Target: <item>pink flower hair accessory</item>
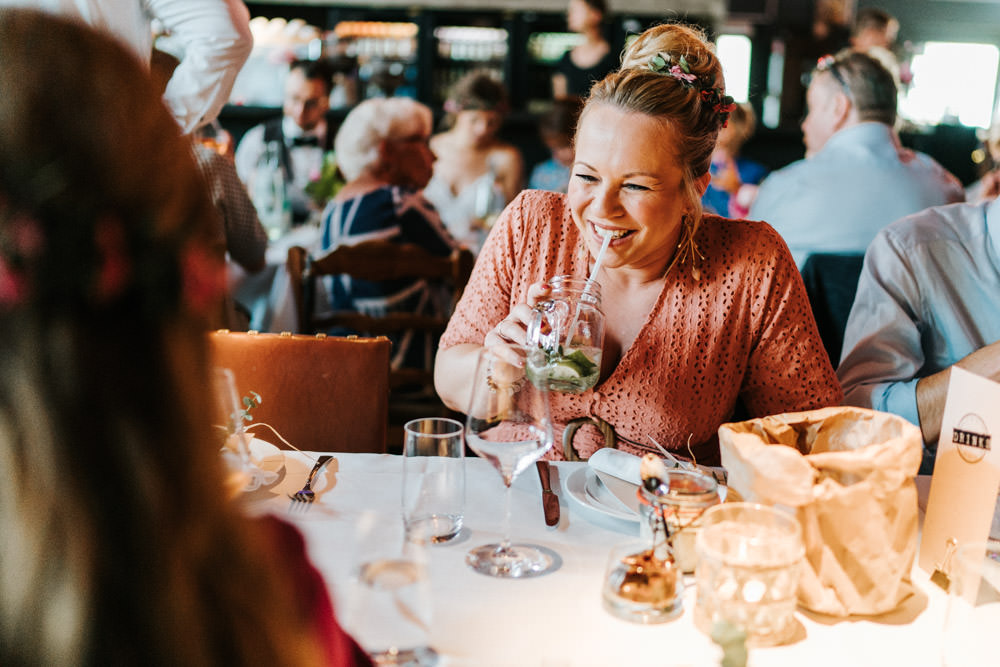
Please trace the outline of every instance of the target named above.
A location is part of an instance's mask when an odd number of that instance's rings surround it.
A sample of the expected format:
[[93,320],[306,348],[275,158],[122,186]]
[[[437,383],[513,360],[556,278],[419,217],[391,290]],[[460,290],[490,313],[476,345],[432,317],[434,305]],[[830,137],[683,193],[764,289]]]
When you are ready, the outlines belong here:
[[702,101],[710,106],[715,114],[721,119],[723,127],[727,125],[729,115],[735,107],[735,101],[720,88],[711,85],[705,86],[700,78],[691,71],[690,66],[683,54],[676,58],[669,53],[658,52],[650,61],[648,67],[653,72],[673,78],[679,82],[685,88],[698,90]]

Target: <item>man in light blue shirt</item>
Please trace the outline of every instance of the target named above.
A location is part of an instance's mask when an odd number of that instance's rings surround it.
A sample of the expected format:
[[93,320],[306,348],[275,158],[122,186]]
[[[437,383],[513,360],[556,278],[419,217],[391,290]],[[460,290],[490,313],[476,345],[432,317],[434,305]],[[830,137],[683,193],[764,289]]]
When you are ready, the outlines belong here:
[[932,472],[951,366],[956,366],[1000,382],[1000,199],[976,204],[958,204],[928,209],[893,223],[878,234],[867,251],[856,297],[845,331],[842,361],[837,372],[845,393],[845,403],[894,413],[921,427],[925,443],[924,473]]
[[808,114],[802,124],[807,157],[775,172],[764,180],[747,217],[768,222],[784,237],[800,269],[811,253],[863,253],[878,231],[895,220],[928,207],[963,201],[965,195],[958,180],[927,155],[903,148],[893,128],[896,118],[896,88],[892,75],[875,59],[861,52],[847,51],[835,57],[826,56],[817,66],[807,91]]

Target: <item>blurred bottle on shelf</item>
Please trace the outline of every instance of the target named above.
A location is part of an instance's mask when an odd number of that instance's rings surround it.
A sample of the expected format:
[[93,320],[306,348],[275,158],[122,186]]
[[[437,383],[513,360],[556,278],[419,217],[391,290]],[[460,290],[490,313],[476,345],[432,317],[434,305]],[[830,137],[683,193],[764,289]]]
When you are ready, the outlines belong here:
[[282,147],[276,142],[269,142],[260,157],[250,193],[260,220],[267,232],[270,240],[276,240],[285,234],[291,227],[292,214],[280,152]]
[[443,103],[451,87],[468,72],[474,70],[488,70],[499,80],[506,83],[505,66],[510,51],[510,36],[507,29],[476,26],[447,25],[435,28],[433,34],[436,55],[438,60],[434,68],[433,79],[434,103],[439,106]]
[[335,26],[333,33],[336,39],[338,52],[357,63],[357,76],[359,93],[361,98],[401,95],[416,97],[418,24],[409,22],[365,21],[341,21]]

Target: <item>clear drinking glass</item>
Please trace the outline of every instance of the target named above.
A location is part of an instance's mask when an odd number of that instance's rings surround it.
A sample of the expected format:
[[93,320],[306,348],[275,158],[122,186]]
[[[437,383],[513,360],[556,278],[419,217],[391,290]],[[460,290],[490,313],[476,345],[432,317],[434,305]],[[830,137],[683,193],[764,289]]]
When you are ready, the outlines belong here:
[[544,382],[550,390],[571,393],[581,393],[595,386],[600,376],[604,330],[604,315],[601,309],[601,292],[599,283],[569,276],[555,276],[548,281],[551,286],[551,298],[535,305],[535,312],[526,332],[529,349],[527,372],[536,383]]
[[446,542],[458,535],[462,527],[465,492],[464,446],[463,425],[456,420],[443,418],[422,418],[407,422],[404,427],[405,437],[403,457],[402,506],[404,523],[408,531],[420,535],[434,543]]
[[[466,440],[472,450],[490,462],[499,472],[506,488],[503,534],[502,543],[485,545],[470,551],[465,560],[475,571],[495,577],[516,578],[536,575],[547,571],[553,564],[552,558],[538,547],[510,543],[510,488],[513,480],[552,447],[553,437],[548,392],[544,385],[536,385],[525,377],[523,369],[505,357],[485,349],[479,355],[466,422]],[[524,348],[509,346],[504,350],[521,360],[526,352]]]
[[804,553],[800,524],[794,516],[775,508],[751,503],[727,503],[712,507],[703,514],[695,544],[699,559],[696,567],[697,593],[695,624],[704,633],[711,635],[715,623],[727,623],[746,632],[748,646],[769,646],[781,644],[788,639],[795,626],[794,613],[797,603],[797,590]]
[[987,542],[966,543],[957,549],[953,558],[950,576],[949,592],[942,647],[943,664],[949,667],[969,667],[996,664],[997,660],[996,632],[1000,627],[1000,540],[991,540]]
[[344,627],[370,656],[376,665],[392,665],[416,667],[438,664],[438,654],[429,644],[432,619],[432,600],[428,570],[426,542],[412,539],[412,534],[406,531],[397,515],[369,510],[362,513],[356,523],[352,578],[342,620]]

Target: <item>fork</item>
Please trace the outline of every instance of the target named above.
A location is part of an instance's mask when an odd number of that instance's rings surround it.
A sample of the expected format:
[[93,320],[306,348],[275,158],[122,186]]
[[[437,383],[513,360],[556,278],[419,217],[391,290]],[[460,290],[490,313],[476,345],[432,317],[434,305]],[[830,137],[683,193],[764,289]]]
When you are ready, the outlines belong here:
[[293,494],[288,495],[293,501],[305,503],[312,503],[315,499],[315,493],[311,487],[315,477],[318,473],[334,456],[329,455],[324,455],[319,457],[315,464],[311,470],[303,487],[298,491]]

